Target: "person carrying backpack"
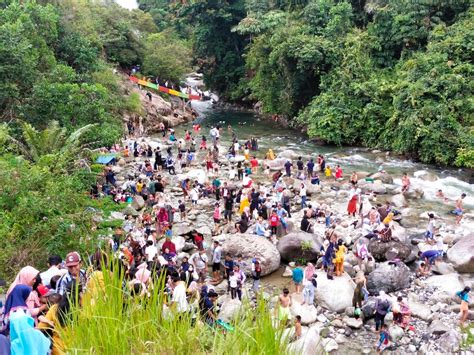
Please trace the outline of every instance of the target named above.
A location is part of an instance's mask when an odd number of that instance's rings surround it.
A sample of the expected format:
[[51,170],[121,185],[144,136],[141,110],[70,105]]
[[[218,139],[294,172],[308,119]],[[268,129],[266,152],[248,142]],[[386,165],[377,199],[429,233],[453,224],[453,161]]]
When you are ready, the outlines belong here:
[[380,291],[380,294],[378,299],[377,297],[375,308],[375,322],[376,328],[374,330],[379,331],[384,324],[384,321],[386,314],[390,312],[391,304],[387,297],[387,296],[384,291]]

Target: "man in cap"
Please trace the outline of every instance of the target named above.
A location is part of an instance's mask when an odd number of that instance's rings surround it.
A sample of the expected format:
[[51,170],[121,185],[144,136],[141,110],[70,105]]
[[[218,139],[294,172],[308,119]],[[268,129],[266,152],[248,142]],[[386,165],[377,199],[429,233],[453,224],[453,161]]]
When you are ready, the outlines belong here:
[[64,295],[68,287],[74,278],[78,283],[85,287],[86,279],[86,275],[85,271],[81,269],[81,258],[78,252],[70,252],[66,257],[65,262],[68,272],[65,274],[58,280],[56,288],[56,293]]

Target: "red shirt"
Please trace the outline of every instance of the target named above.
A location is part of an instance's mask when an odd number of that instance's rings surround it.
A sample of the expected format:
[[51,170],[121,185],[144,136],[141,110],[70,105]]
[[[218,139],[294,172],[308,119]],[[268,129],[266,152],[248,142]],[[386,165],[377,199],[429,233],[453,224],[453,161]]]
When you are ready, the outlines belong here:
[[251,163],[251,167],[254,168],[258,166],[258,161],[257,159],[253,159],[249,162]]
[[276,226],[274,227],[278,226],[278,223],[279,219],[278,215],[275,214],[270,217],[270,222],[271,226]]
[[168,248],[170,253],[172,253],[176,254],[176,248],[174,243],[170,241],[165,241],[162,247],[162,252],[164,252],[166,248]]
[[342,178],[343,172],[341,168],[337,168],[335,172],[335,177],[338,179]]

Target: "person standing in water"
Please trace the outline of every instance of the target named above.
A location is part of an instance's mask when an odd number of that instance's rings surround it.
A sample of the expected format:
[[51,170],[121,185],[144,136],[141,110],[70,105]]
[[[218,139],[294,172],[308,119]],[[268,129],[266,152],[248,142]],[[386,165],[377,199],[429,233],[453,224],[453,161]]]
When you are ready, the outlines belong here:
[[454,213],[456,216],[456,224],[460,224],[463,217],[464,208],[463,207],[463,200],[466,196],[466,194],[464,192],[456,201],[456,203]]
[[411,182],[409,178],[407,173],[404,173],[402,177],[402,188],[401,192],[402,194],[406,192],[408,192],[409,188],[410,188]]

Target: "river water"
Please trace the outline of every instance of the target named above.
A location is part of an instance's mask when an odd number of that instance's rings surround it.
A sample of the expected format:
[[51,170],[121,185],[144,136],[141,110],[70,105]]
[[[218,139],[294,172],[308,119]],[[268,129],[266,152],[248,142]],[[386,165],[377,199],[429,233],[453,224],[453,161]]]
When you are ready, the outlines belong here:
[[139,8],[138,7],[138,3],[137,0],[115,0],[116,3],[125,8],[130,10]]
[[[306,158],[315,157],[319,154],[325,155],[328,163],[332,166],[340,164],[347,178],[353,170],[358,171],[376,172],[380,165],[390,174],[394,177],[394,183],[401,186],[401,176],[405,171],[410,175],[413,187],[422,189],[425,193],[424,198],[414,204],[410,203],[410,207],[421,209],[420,213],[427,210],[433,210],[441,213],[453,210],[454,202],[463,192],[467,194],[465,201],[465,207],[474,208],[474,184],[468,183],[472,172],[460,169],[439,167],[401,159],[385,152],[379,152],[359,147],[341,147],[326,145],[320,145],[308,139],[306,135],[301,132],[283,127],[252,112],[245,112],[216,109],[211,104],[203,102],[193,102],[193,107],[200,113],[200,121],[204,134],[208,134],[210,127],[219,123],[224,127],[221,131],[221,141],[225,146],[229,146],[231,139],[231,132],[227,128],[230,124],[236,132],[240,142],[254,137],[258,138],[259,146],[258,158],[263,158],[268,148],[272,148],[276,153],[289,149]],[[441,188],[450,202],[444,203],[434,195]],[[435,181],[427,181],[421,177],[426,173],[439,178]],[[178,129],[178,133],[185,129],[191,129],[192,123]]]

